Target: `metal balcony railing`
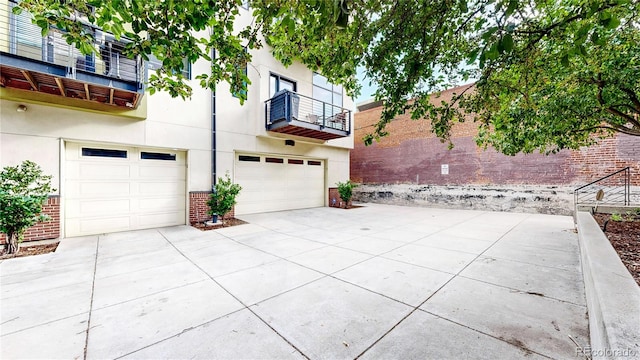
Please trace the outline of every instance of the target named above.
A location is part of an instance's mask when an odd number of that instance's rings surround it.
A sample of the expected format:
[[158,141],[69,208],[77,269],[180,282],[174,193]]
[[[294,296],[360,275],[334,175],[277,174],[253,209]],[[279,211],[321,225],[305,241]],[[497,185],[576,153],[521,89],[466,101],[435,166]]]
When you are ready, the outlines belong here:
[[600,205],[621,206],[630,205],[630,168],[626,167],[573,190],[574,191],[574,205],[577,211],[578,207],[583,206],[596,206]]
[[97,28],[86,25],[85,29],[95,38],[93,45],[96,52],[88,55],[83,54],[72,45],[67,44],[63,36],[64,32],[54,27],[50,28],[47,36],[42,36],[40,27],[32,23],[30,14],[24,11],[19,15],[13,14],[12,10],[17,4],[14,0],[10,0],[7,7],[0,5],[0,33],[9,35],[0,37],[0,50],[5,58],[31,59],[46,64],[58,65],[67,69],[66,78],[77,79],[79,72],[88,75],[93,75],[136,84],[138,89],[142,89],[145,67],[140,57],[130,59],[123,55],[123,51],[128,41],[123,38],[116,40],[112,34],[104,32]]
[[342,107],[328,103],[300,94],[288,90],[284,90],[277,93],[270,99],[265,102],[265,116],[267,129],[273,124],[283,121],[290,122],[297,122],[301,125],[309,124],[312,127],[317,127],[321,130],[325,129],[342,131],[346,133],[345,136],[350,133],[351,115],[351,111]]

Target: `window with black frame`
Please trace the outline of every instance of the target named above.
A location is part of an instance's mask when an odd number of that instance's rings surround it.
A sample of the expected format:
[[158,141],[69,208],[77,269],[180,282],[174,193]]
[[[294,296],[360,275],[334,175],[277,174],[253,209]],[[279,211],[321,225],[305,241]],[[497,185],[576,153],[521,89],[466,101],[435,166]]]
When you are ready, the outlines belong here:
[[346,128],[345,114],[343,112],[343,86],[332,84],[327,78],[317,73],[313,73],[313,113],[321,119],[324,125],[342,130]]
[[297,85],[295,81],[288,79],[276,74],[272,73],[270,76],[270,98],[274,96],[277,92],[283,90],[287,90],[295,92],[297,91]]

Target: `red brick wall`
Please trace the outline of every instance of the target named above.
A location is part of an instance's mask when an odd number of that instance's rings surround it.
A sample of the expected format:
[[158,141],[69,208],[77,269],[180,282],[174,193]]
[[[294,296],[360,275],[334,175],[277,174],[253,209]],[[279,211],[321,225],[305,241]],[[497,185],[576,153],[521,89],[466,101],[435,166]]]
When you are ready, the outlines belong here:
[[[40,240],[55,239],[60,237],[60,197],[56,195],[54,196],[49,196],[47,202],[43,207],[43,213],[49,215],[52,220],[40,223],[39,223],[28,229],[25,233],[23,242]],[[0,233],[0,244],[6,244],[6,238],[5,234]]]
[[210,192],[206,191],[199,191],[195,192],[189,192],[189,223],[191,224],[205,221],[210,219],[210,217],[207,213],[208,207],[206,203],[209,198]]
[[[337,188],[333,187],[335,188],[329,188],[329,199],[328,206],[331,207],[344,207],[344,202],[341,197],[339,193]],[[352,200],[349,201],[349,206],[353,205],[352,204]],[[335,204],[333,201],[335,198]]]
[[[631,166],[632,185],[640,185],[640,138],[621,134],[609,139],[601,140],[598,145],[576,151],[565,150],[553,155],[533,154],[510,156],[503,155],[492,149],[483,150],[476,146],[474,138],[477,133],[477,125],[471,121],[455,125],[452,130],[453,149],[448,151],[448,144],[440,141],[430,130],[430,122],[425,120],[411,120],[408,113],[398,117],[387,126],[390,135],[368,147],[363,144],[362,138],[372,131],[381,114],[381,107],[355,113],[354,148],[351,152],[351,179],[356,182],[374,184],[410,183],[440,185],[480,184],[539,185],[572,185],[585,184],[626,166]],[[443,93],[441,99],[451,98],[451,92],[461,92],[458,88]],[[441,167],[445,163],[449,168],[449,175],[441,175]]]
[[333,187],[334,188],[329,188],[329,193],[328,206],[331,207],[339,207],[341,200],[341,198],[338,192],[337,188]]
[[640,138],[624,134],[618,134],[614,137],[604,139],[599,141],[598,145],[571,152],[571,157],[576,173],[576,177],[582,183],[588,183],[604,175],[608,174],[625,167],[630,167],[631,177],[631,185],[640,186]]
[[[189,193],[189,223],[192,224],[207,221],[211,219],[211,216],[207,214],[208,210],[207,202],[209,198],[210,192],[208,191],[195,191]],[[235,215],[235,207],[230,212],[225,215],[225,219],[233,218]]]

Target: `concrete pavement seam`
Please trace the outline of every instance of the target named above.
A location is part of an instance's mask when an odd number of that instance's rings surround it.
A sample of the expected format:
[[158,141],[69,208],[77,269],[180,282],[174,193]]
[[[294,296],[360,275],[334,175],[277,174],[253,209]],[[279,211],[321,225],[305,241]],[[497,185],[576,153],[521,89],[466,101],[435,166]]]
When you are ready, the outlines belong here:
[[281,334],[266,321],[255,312],[240,299],[232,293],[210,275],[201,267],[189,257],[185,254],[179,249],[159,230],[157,230],[174,249],[193,264],[197,268],[204,273],[207,277],[231,296],[261,321],[268,327],[276,334],[297,351],[306,359],[311,359],[304,353],[288,339]]
[[[527,219],[531,217],[530,215],[524,218],[514,225],[512,227],[496,240],[486,249],[478,255],[455,274],[434,292],[429,296],[422,302],[411,311],[397,323],[393,326],[378,339],[374,342],[357,356],[354,358],[357,359],[364,355],[368,351],[385,337],[405,320],[410,316],[429,300],[434,296],[443,288],[447,285],[469,266],[479,258],[487,251],[491,248],[499,241],[510,232]],[[456,224],[457,225],[466,221],[471,220],[466,218],[466,220]]]
[[[417,310],[431,315],[452,323],[465,328],[484,335],[506,343],[511,346],[515,347],[523,351],[523,348],[519,347],[510,343],[504,339],[471,327],[467,325],[460,323],[423,309],[419,309]],[[549,359],[553,359],[553,358],[528,348],[524,348],[526,350],[541,356]]]
[[98,235],[96,243],[96,249],[94,261],[93,277],[92,282],[90,302],[87,321],[87,327],[85,339],[85,344],[83,354],[83,359],[87,359],[88,346],[89,338],[89,333],[91,326],[91,317],[93,305],[95,285],[96,274],[97,268],[97,262],[99,253],[99,249],[100,239],[101,235]]

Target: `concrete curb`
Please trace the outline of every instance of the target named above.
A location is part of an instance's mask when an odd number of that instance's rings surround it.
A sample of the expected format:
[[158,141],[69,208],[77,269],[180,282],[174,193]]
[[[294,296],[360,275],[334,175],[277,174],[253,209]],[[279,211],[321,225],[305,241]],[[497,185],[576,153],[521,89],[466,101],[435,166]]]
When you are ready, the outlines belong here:
[[589,212],[577,212],[577,225],[581,254],[582,266],[589,318],[590,338],[591,345],[590,354],[593,359],[630,359],[640,358],[640,289]]

